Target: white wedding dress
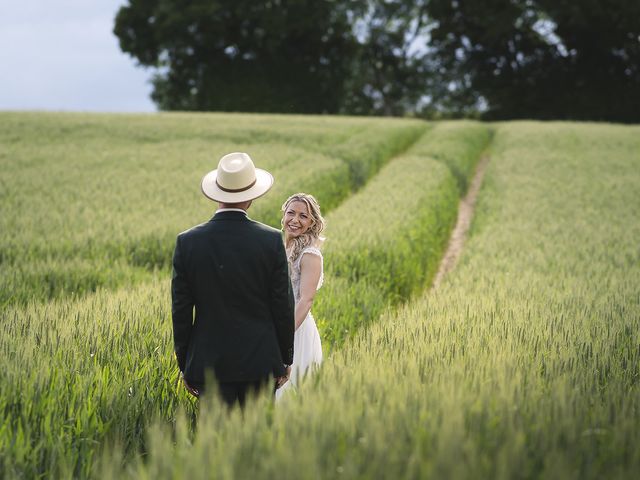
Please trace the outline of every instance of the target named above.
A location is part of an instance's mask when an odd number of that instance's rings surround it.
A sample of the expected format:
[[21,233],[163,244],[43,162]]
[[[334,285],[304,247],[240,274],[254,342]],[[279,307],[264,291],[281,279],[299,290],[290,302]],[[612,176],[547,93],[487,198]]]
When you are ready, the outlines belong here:
[[[286,391],[297,386],[304,377],[321,364],[322,360],[322,352],[320,336],[313,316],[310,310],[300,327],[295,331],[294,342],[294,355],[290,379],[285,385],[276,391],[276,400],[280,399]],[[292,264],[290,274],[295,303],[297,304],[300,298],[300,265],[302,257],[306,254],[319,256],[322,262],[322,255],[319,249],[315,247],[306,247]],[[318,289],[322,286],[323,280],[323,267],[321,262],[321,272],[317,288]]]

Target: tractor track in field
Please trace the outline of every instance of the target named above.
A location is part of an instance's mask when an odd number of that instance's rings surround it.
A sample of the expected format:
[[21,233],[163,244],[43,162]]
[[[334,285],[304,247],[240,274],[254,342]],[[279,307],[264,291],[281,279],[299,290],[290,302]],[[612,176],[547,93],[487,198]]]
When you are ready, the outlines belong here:
[[437,289],[447,274],[453,270],[461,255],[473,215],[477,198],[490,157],[489,155],[484,155],[479,162],[467,192],[460,202],[457,221],[456,225],[450,237],[448,245],[432,285],[432,290]]

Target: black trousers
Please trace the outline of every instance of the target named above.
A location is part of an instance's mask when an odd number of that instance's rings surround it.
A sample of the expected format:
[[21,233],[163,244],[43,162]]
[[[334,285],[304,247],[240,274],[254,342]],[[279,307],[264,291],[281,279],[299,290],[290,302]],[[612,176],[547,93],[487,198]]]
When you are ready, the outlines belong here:
[[[274,381],[272,377],[267,377],[259,380],[244,382],[218,382],[218,391],[220,396],[229,407],[233,407],[236,404],[243,408],[249,395],[253,395],[269,387]],[[275,384],[272,387],[275,393]]]

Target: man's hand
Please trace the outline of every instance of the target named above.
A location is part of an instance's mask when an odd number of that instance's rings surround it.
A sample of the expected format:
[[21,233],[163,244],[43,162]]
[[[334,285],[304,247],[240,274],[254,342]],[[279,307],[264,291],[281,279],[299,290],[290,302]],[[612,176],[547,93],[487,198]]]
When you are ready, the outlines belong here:
[[285,384],[286,384],[289,379],[291,372],[291,366],[286,366],[286,371],[284,376],[277,377],[275,378],[276,382],[276,390],[280,388]]
[[187,391],[196,398],[200,396],[200,392],[196,389],[190,386],[186,380],[184,376],[183,372],[180,372],[180,376]]

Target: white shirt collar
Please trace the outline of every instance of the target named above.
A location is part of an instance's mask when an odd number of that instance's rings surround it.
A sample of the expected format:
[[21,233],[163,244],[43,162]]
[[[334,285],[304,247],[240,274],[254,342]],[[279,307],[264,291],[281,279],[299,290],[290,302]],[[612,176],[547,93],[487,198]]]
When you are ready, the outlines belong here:
[[216,210],[215,214],[219,213],[224,212],[232,211],[239,212],[246,214],[247,213],[245,210],[237,208],[222,208],[217,210]]

